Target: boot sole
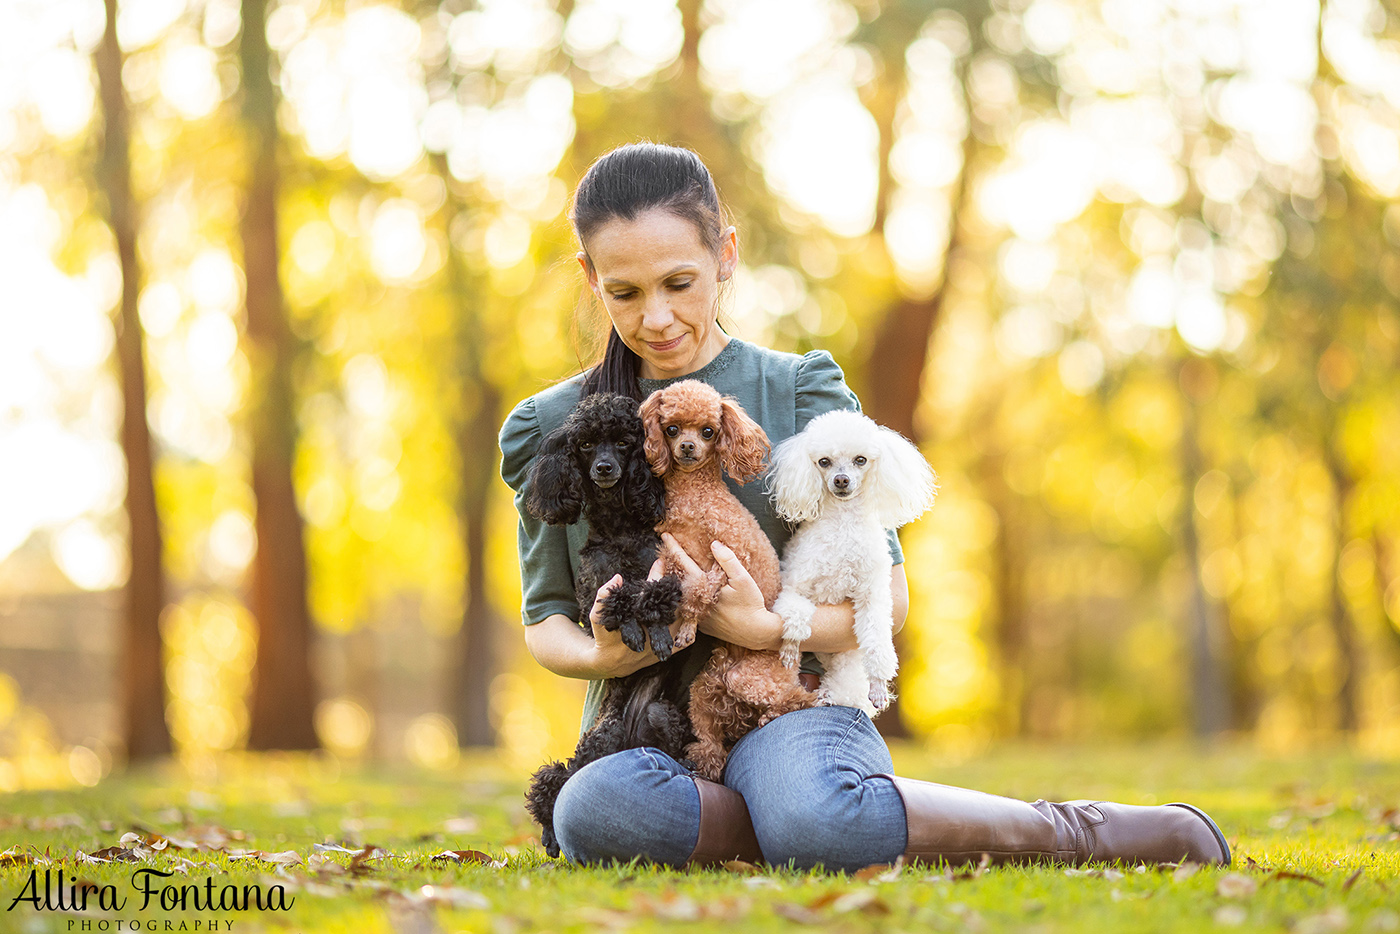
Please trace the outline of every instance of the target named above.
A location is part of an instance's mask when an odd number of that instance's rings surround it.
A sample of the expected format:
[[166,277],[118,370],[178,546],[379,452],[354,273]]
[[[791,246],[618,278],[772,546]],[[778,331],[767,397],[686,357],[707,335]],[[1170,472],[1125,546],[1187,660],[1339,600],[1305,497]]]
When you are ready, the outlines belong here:
[[1223,866],[1229,866],[1232,862],[1232,855],[1229,847],[1221,831],[1214,821],[1201,809],[1189,804],[1177,802],[1166,805],[1187,809],[1202,819],[1212,832],[1218,843],[1224,855]]

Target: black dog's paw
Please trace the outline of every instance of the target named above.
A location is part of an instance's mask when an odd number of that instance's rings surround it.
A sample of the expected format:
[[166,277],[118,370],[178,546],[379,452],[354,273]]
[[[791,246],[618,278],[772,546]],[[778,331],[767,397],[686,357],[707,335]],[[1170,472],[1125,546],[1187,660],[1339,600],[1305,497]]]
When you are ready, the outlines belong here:
[[677,763],[684,768],[692,772],[693,772],[697,769],[697,765],[692,759],[682,759]]
[[646,633],[640,624],[632,620],[621,623],[620,634],[622,642],[630,649],[637,652],[643,651],[646,644]]
[[674,652],[674,643],[668,627],[660,624],[649,628],[649,636],[652,649],[660,661],[666,661]]
[[547,826],[543,828],[541,835],[541,842],[542,846],[548,855],[552,858],[557,858],[561,855],[561,850],[553,831],[552,827]]

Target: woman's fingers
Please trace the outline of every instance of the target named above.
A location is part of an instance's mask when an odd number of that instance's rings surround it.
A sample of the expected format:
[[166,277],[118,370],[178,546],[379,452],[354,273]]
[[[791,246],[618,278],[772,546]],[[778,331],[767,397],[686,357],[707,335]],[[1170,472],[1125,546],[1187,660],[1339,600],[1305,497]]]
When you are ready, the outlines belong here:
[[672,560],[681,570],[686,577],[699,576],[704,572],[670,533],[662,533],[663,546]]
[[660,579],[664,574],[664,559],[659,555],[651,566],[647,576],[647,581],[655,581]]
[[598,589],[590,614],[590,622],[595,634],[601,629],[601,606],[609,595],[623,582],[622,574],[616,574]]
[[731,585],[742,579],[751,579],[747,570],[734,552],[722,542],[712,540],[710,548],[717,562],[726,574]]

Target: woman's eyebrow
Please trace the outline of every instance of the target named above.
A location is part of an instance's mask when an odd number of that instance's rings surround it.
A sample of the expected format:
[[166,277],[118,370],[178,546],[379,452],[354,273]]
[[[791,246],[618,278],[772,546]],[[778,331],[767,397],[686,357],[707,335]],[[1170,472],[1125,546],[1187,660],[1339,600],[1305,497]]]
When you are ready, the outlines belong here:
[[[690,262],[686,262],[673,267],[659,277],[664,280],[681,272],[693,272],[699,269],[697,264]],[[606,286],[632,285],[631,281],[610,277],[604,277],[601,283]]]

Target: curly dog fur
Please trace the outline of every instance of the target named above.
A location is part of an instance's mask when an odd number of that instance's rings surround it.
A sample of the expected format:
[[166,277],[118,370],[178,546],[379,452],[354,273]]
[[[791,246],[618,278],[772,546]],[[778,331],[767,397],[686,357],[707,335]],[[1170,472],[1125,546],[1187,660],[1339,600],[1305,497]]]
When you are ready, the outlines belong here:
[[930,507],[937,486],[934,473],[917,449],[903,436],[854,411],[832,411],[813,419],[804,431],[782,443],[775,452],[768,483],[779,516],[801,524],[786,547],[782,559],[782,589],[773,609],[784,620],[782,658],[789,667],[796,667],[800,642],[809,636],[815,605],[852,601],[858,650],[818,654],[825,670],[818,693],[821,704],[858,707],[873,718],[890,703],[889,685],[898,667],[893,642],[893,610],[889,582],[892,565],[885,532],[917,519]]
[[[653,470],[665,480],[666,510],[658,531],[670,533],[706,575],[699,585],[685,587],[677,617],[681,624],[676,644],[689,644],[701,619],[718,598],[726,577],[711,554],[710,543],[717,540],[730,548],[755,581],[770,609],[779,591],[779,563],[775,551],[756,520],[723,483],[722,471],[742,484],[760,474],[770,445],[765,432],[733,401],[698,380],[682,380],[652,394],[640,407],[646,434],[645,451]],[[690,717],[697,739],[686,751],[700,777],[719,782],[729,749],[739,738],[786,712],[815,705],[815,696],[800,685],[795,672],[784,667],[777,652],[752,650],[731,644],[720,644],[690,688]],[[679,570],[663,551],[667,573]]]
[[[599,587],[619,573],[624,579],[599,608],[601,623],[634,651],[643,651],[648,640],[659,660],[675,657],[670,628],[681,597],[680,581],[674,574],[647,581],[661,541],[655,527],[664,514],[664,483],[652,472],[644,454],[644,435],[635,400],[602,392],[582,399],[568,419],[545,439],[531,469],[525,508],[549,524],[567,524],[585,518],[589,525],[575,585],[582,628],[591,632],[590,618]],[[608,680],[599,721],[582,736],[569,762],[549,761],[535,773],[526,796],[527,810],[542,826],[542,844],[552,857],[561,853],[553,828],[554,803],[568,778],[581,767],[603,756],[629,748],[655,746],[680,759],[693,736],[684,706],[685,685],[679,682],[680,666],[656,664],[623,678]]]
[[665,514],[665,485],[653,474],[645,456],[643,428],[634,399],[601,392],[583,399],[562,425],[545,438],[530,470],[525,506],[530,513],[550,525],[572,524],[582,518],[588,522],[588,535],[579,557],[579,567],[575,585],[581,625],[586,631],[598,589],[618,573],[624,580],[609,596],[602,608],[602,623],[608,631],[618,631],[625,646],[641,652],[649,640],[658,659],[668,659],[673,647],[669,629],[680,594],[679,580],[673,576],[650,582],[646,580],[661,542],[655,527]]

